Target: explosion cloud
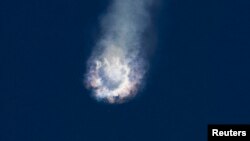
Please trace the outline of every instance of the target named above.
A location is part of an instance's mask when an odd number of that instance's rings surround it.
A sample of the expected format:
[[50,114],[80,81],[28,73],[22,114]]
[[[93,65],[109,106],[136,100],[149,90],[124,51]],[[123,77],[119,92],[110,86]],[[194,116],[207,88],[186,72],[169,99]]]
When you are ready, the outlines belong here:
[[102,35],[95,47],[91,57],[88,62],[88,68],[85,80],[87,88],[92,89],[93,95],[96,99],[100,101],[104,101],[110,103],[121,103],[125,102],[134,97],[137,93],[142,83],[142,81],[146,72],[146,65],[147,63],[143,56],[144,52],[143,47],[144,42],[143,35],[145,31],[148,27],[150,23],[150,18],[148,10],[153,0],[113,0],[112,4],[109,9],[106,15],[102,18],[101,25],[102,31]]

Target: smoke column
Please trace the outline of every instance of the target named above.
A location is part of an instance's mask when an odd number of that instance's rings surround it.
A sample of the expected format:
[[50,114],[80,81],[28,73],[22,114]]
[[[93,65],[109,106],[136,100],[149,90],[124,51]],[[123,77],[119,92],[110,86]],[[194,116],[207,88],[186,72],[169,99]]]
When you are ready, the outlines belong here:
[[88,61],[88,68],[85,80],[86,87],[93,91],[93,95],[98,101],[102,101],[113,104],[114,103],[123,103],[135,97],[142,84],[142,81],[145,75],[146,71],[147,62],[144,56],[145,53],[143,45],[146,41],[143,39],[143,35],[150,25],[150,21],[149,8],[152,4],[152,0],[113,0],[111,5],[109,8],[107,13],[103,17],[101,21],[101,36],[97,43],[89,60]]

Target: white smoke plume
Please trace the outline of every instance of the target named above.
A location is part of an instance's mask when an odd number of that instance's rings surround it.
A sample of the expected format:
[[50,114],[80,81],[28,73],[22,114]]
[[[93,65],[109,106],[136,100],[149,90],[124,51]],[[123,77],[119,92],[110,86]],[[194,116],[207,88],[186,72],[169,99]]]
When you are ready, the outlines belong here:
[[143,39],[143,35],[148,28],[150,24],[150,18],[149,9],[152,3],[152,0],[113,0],[111,6],[110,6],[106,15],[104,15],[101,21],[101,26],[102,30],[101,37],[97,43],[90,58],[88,62],[88,68],[85,80],[87,88],[92,89],[93,93],[92,95],[99,101],[104,101],[110,103],[122,103],[127,101],[134,97],[137,93],[142,83],[142,81],[146,72],[146,66],[147,62],[142,55],[145,53],[143,45],[146,41]]

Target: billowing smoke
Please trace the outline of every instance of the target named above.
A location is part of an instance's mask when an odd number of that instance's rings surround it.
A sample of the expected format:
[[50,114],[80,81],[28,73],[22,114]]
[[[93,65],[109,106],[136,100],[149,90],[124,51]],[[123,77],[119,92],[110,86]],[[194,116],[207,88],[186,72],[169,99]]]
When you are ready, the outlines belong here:
[[146,71],[147,62],[144,57],[145,51],[144,45],[145,45],[144,35],[150,24],[150,18],[149,9],[152,3],[152,0],[113,0],[112,4],[109,8],[107,14],[102,18],[101,25],[102,30],[101,37],[97,43],[91,56],[88,62],[88,68],[85,80],[87,88],[92,89],[93,95],[96,99],[100,101],[104,101],[110,103],[122,103],[127,101],[134,97],[137,93],[142,84],[142,81],[145,75]]

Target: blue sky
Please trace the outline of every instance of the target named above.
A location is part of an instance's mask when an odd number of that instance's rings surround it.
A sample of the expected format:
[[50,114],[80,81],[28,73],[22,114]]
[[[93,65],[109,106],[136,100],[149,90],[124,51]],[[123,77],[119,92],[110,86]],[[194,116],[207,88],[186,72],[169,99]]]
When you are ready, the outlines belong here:
[[154,33],[156,37],[156,44],[150,62],[150,69],[147,75],[145,87],[137,98],[129,103],[121,105],[110,105],[98,103],[89,96],[90,92],[83,87],[83,76],[86,70],[86,62],[98,37],[100,16],[104,14],[110,1],[106,0],[85,1],[81,0],[1,0],[0,5],[0,36],[1,58],[0,79],[4,81],[1,85],[0,102],[1,121],[0,132],[0,141],[53,141],[57,140],[64,141],[97,141],[101,140],[118,141],[139,140],[150,141],[154,140],[181,141],[207,140],[207,125],[211,123],[249,123],[250,115],[249,111],[250,87],[250,60],[249,56],[250,48],[250,16],[249,1],[215,0],[200,1],[174,0],[162,1],[154,13]]

